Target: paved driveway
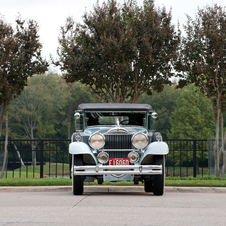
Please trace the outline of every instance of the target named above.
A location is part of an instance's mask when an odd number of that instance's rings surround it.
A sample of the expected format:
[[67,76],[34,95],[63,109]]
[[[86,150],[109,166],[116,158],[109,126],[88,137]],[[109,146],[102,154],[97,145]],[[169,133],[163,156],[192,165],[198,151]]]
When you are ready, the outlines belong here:
[[204,192],[195,192],[189,189],[179,190],[174,188],[170,190],[166,189],[164,196],[155,196],[145,193],[140,190],[133,190],[129,193],[128,188],[115,190],[110,190],[98,192],[98,187],[86,188],[84,195],[80,196],[73,196],[70,188],[60,188],[49,190],[45,188],[45,192],[36,187],[36,192],[26,191],[27,187],[22,191],[16,192],[9,190],[0,189],[0,226],[7,225],[7,226],[26,225],[76,225],[80,226],[85,225],[95,225],[131,226],[143,225],[160,226],[169,225],[178,226],[187,225],[191,226],[200,225],[218,225],[226,226],[226,193],[215,190],[215,192],[204,189]]

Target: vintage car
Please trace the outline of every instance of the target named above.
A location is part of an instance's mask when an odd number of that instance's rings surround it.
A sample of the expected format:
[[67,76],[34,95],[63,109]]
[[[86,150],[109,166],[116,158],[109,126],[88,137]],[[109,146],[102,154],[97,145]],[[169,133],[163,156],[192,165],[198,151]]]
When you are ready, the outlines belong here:
[[156,195],[163,195],[164,191],[165,177],[165,156],[169,153],[168,145],[162,141],[162,137],[160,133],[154,131],[154,119],[158,116],[149,104],[100,103],[85,103],[79,105],[75,113],[75,122],[76,132],[72,134],[71,142],[69,146],[69,160],[71,171],[73,195],[81,195],[83,192],[83,186],[84,182],[91,182],[96,179],[100,185],[105,181],[134,181],[134,184],[138,184],[140,181],[144,183],[144,188],[145,192],[152,192]]

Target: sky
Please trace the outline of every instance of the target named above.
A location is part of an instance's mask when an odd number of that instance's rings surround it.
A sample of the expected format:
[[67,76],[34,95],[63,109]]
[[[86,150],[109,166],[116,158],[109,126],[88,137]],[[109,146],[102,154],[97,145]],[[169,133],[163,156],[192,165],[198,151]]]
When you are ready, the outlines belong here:
[[[0,0],[0,15],[4,16],[6,22],[15,25],[15,18],[20,14],[23,19],[33,19],[38,22],[39,26],[39,30],[40,40],[43,46],[42,52],[42,56],[48,60],[50,60],[50,53],[55,60],[57,56],[56,52],[58,45],[58,38],[60,34],[60,27],[64,25],[68,17],[71,16],[76,20],[74,21],[82,22],[82,17],[85,11],[89,12],[92,11],[94,5],[96,4],[97,0]],[[172,23],[176,25],[179,21],[180,25],[186,24],[187,19],[186,15],[190,15],[194,19],[197,12],[198,7],[202,8],[208,5],[212,5],[215,3],[219,4],[222,6],[226,6],[226,0],[155,0],[155,6],[161,8],[165,6],[168,12],[172,8]],[[60,73],[58,69],[52,65],[50,68],[51,71]],[[137,0],[138,4],[142,6],[143,0]],[[121,3],[124,3],[124,0],[117,0]],[[100,5],[104,0],[99,0]]]

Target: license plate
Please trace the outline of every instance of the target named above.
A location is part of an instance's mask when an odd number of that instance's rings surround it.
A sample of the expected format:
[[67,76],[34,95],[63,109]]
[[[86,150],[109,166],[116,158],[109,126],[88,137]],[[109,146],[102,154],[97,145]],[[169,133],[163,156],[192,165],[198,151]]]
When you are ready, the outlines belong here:
[[110,165],[130,165],[130,159],[128,158],[109,158],[108,163]]

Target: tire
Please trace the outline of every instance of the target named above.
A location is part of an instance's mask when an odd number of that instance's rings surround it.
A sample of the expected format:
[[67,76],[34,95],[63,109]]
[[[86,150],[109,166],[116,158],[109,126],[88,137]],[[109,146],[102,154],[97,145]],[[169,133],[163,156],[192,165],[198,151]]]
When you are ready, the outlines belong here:
[[69,161],[69,176],[71,180],[72,178],[72,174],[71,170],[72,162],[72,154],[69,153],[68,155]]
[[149,179],[145,181],[144,184],[144,188],[145,192],[153,192],[153,180],[151,179]]
[[[84,178],[83,176],[77,176],[73,175],[73,172],[72,175],[72,183],[73,195],[81,195],[83,194],[83,190]],[[72,165],[75,166],[75,165],[78,166],[82,166],[83,164],[83,159],[82,155],[73,155],[72,161],[73,159]]]
[[165,177],[165,156],[161,155],[163,156],[155,156],[154,163],[156,165],[160,165],[161,163],[162,167],[162,175],[156,175],[154,176],[153,187],[153,191],[154,195],[156,195],[160,196],[164,194]]
[[103,177],[99,177],[98,179],[97,177],[98,184],[101,185],[103,184]]

